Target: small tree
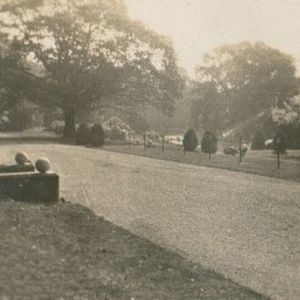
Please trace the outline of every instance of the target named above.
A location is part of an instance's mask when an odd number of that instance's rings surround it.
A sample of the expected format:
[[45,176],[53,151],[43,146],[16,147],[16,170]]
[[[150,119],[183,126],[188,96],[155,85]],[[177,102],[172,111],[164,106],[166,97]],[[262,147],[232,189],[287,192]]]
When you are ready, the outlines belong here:
[[261,150],[265,149],[265,137],[263,131],[259,130],[254,134],[252,141],[251,148],[253,150]]
[[96,147],[103,146],[105,142],[104,133],[104,132],[103,128],[101,124],[96,124],[91,128],[90,135],[90,143],[91,145]]
[[277,131],[279,132],[276,132],[273,138],[273,151],[277,156],[277,167],[279,170],[280,166],[280,154],[284,154],[286,153],[287,145],[287,140],[285,134],[281,131]]
[[204,134],[204,135],[201,142],[201,148],[202,152],[210,154],[209,155],[209,159],[211,159],[211,156],[212,154],[217,152],[217,138],[214,133],[210,132],[211,131],[206,131]]
[[196,134],[194,130],[192,128],[185,133],[183,141],[184,152],[188,151],[193,152],[197,148],[198,144],[198,139]]
[[81,145],[87,145],[90,141],[90,127],[85,123],[81,124],[80,124],[76,132],[76,144]]

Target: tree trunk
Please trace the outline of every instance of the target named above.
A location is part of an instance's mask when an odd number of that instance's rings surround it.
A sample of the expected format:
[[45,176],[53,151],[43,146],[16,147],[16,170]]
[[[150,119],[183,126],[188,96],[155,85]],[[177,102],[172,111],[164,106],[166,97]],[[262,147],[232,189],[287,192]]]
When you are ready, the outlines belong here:
[[211,160],[211,153],[209,153],[209,160]]
[[64,113],[65,126],[64,131],[63,137],[65,140],[73,142],[75,137],[75,111],[72,107],[72,109],[66,110]]
[[281,168],[280,167],[280,153],[278,150],[277,157],[277,169]]

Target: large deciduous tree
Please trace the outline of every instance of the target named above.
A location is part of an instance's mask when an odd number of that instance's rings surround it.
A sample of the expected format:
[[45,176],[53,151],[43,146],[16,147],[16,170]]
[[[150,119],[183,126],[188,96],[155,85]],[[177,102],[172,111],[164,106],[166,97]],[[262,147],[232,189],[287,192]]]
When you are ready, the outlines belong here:
[[216,131],[223,128],[226,124],[226,111],[225,102],[221,100],[220,95],[217,88],[216,83],[211,81],[209,82],[194,82],[189,91],[189,96],[192,100],[191,101],[191,123],[195,128],[202,129],[205,131],[209,130]]
[[195,88],[198,93],[198,100],[195,104],[204,119],[215,114],[221,117],[223,122],[217,123],[212,119],[206,120],[210,124],[212,123],[220,129],[224,129],[224,127],[231,127],[265,110],[275,106],[281,107],[283,103],[298,93],[298,84],[296,76],[296,71],[292,57],[268,46],[263,43],[255,43],[244,42],[232,45],[227,45],[219,47],[206,54],[197,69],[197,76],[198,86]]
[[272,110],[272,121],[280,126],[292,125],[300,127],[300,97],[299,95],[285,102],[284,102],[282,106],[281,107],[277,107]]
[[25,88],[29,84],[28,78],[24,78],[23,74],[15,70],[17,70],[22,59],[17,50],[16,52],[14,43],[9,44],[5,44],[6,36],[4,35],[0,35],[0,115],[21,104],[19,103],[24,103],[25,96],[24,92]]
[[287,138],[288,142],[290,148],[300,149],[300,97],[299,95],[285,102],[280,108],[274,108],[272,112],[272,120],[274,123],[276,128],[278,128],[284,132]]
[[143,24],[130,20],[127,14],[125,5],[122,0],[88,0],[84,1],[74,0],[54,0],[50,1],[34,0],[15,0],[19,4],[13,6],[7,5],[2,7],[2,11],[10,16],[8,20],[14,20],[13,25],[8,22],[7,28],[13,30],[14,35],[20,44],[24,56],[27,62],[34,66],[36,72],[23,63],[22,70],[26,73],[30,72],[35,74],[27,90],[28,97],[41,104],[60,107],[63,111],[65,118],[65,137],[74,137],[76,114],[80,111],[91,109],[95,103],[104,107],[136,107],[147,104],[154,105],[165,112],[171,112],[174,108],[174,101],[180,94],[183,82],[179,74],[173,49],[169,41],[148,29]]

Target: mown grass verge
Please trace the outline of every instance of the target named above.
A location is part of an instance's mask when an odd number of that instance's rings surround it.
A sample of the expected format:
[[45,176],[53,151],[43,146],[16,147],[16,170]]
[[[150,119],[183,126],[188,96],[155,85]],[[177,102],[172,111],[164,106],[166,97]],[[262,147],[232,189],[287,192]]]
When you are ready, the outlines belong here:
[[166,250],[128,232],[114,225],[95,215],[89,210],[81,206],[68,203],[61,203],[53,207],[31,205],[2,199],[0,203],[0,299],[56,300],[71,299],[80,300],[107,299],[173,299],[264,299],[264,297],[238,285],[220,275],[184,260],[181,256]]
[[277,169],[277,164],[275,155],[272,155],[270,150],[260,151],[252,151],[246,154],[246,156],[242,159],[242,163],[239,163],[238,155],[234,157],[218,153],[218,154],[212,156],[212,160],[209,160],[207,155],[198,150],[194,152],[186,152],[184,156],[182,149],[173,145],[165,145],[165,150],[163,153],[161,146],[152,147],[145,150],[142,146],[126,146],[106,145],[103,149],[110,151],[136,155],[182,163],[208,167],[224,169],[254,174],[263,176],[280,178],[281,179],[290,180],[300,182],[300,162],[295,159],[293,155],[288,156],[286,155],[282,155],[280,169]]

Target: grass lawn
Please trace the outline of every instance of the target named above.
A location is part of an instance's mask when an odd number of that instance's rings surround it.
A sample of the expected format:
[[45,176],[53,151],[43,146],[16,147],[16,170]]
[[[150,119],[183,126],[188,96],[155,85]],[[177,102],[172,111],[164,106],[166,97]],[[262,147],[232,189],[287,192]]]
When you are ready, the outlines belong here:
[[0,299],[56,300],[69,299],[80,300],[107,299],[179,299],[264,299],[263,297],[226,279],[219,275],[200,266],[188,262],[178,255],[161,248],[114,225],[95,215],[88,209],[66,202],[51,207],[30,205],[9,200],[0,200]]
[[[145,152],[143,146],[132,146],[125,145],[121,142],[117,143],[110,142],[102,148],[110,151],[143,156],[159,159],[174,161],[182,163],[191,164],[208,167],[220,168],[225,169],[249,173],[295,181],[300,181],[300,150],[288,150],[287,154],[281,156],[281,162],[280,169],[277,169],[276,155],[272,154],[272,150],[255,151],[249,150],[240,165],[238,155],[234,157],[220,153],[213,155],[211,160],[208,159],[208,155],[204,154],[198,149],[194,152],[187,152],[185,156],[183,155],[182,146],[165,143],[165,151],[162,153],[162,145],[156,145],[155,147],[147,148]],[[63,144],[62,138],[52,133],[31,129],[27,131],[11,133],[0,133],[0,143],[5,145],[10,144],[21,143],[46,143]]]
[[199,150],[192,152],[188,152],[184,155],[181,147],[169,144],[166,144],[164,153],[160,144],[154,147],[148,148],[144,151],[143,146],[128,146],[106,145],[104,149],[117,152],[143,156],[159,159],[174,161],[182,163],[191,164],[202,166],[226,169],[243,172],[256,174],[264,176],[275,177],[288,180],[300,181],[300,152],[293,150],[288,151],[288,154],[281,156],[281,164],[280,169],[277,169],[277,164],[276,157],[271,150],[255,151],[249,151],[243,159],[240,165],[238,155],[234,157],[220,153],[213,155],[211,160],[208,159],[208,155],[203,153]]

